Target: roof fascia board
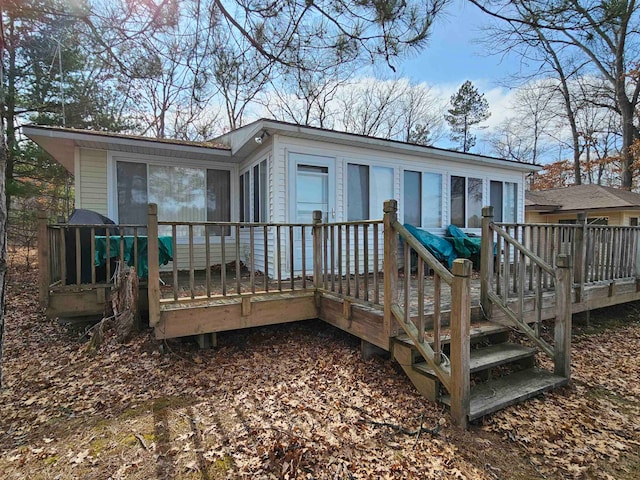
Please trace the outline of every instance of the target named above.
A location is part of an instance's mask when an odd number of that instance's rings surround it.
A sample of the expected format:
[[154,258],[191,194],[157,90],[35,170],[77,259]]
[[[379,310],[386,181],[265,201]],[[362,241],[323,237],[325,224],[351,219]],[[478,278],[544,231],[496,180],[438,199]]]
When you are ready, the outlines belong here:
[[[263,120],[256,123],[255,132],[262,130],[275,131],[284,135],[293,133],[311,139],[315,139],[350,145],[359,144],[366,146],[371,146],[381,150],[399,153],[418,155],[424,155],[428,153],[430,157],[438,159],[455,161],[470,164],[478,164],[491,165],[526,172],[538,172],[542,167],[535,165],[515,162],[494,158],[446,150],[434,149],[424,146],[386,140],[378,138],[354,135],[348,133],[312,128],[308,128],[304,126]],[[250,141],[254,137],[248,137]]]
[[195,153],[199,154],[208,153],[214,156],[221,156],[231,158],[231,151],[226,149],[217,149],[203,146],[183,145],[166,142],[159,142],[152,138],[146,139],[136,139],[111,136],[95,135],[83,132],[70,132],[57,130],[34,126],[22,126],[23,133],[28,136],[37,136],[63,140],[78,141],[90,141],[104,145],[106,150],[110,144],[117,145],[125,147],[152,147],[164,149],[172,151]]

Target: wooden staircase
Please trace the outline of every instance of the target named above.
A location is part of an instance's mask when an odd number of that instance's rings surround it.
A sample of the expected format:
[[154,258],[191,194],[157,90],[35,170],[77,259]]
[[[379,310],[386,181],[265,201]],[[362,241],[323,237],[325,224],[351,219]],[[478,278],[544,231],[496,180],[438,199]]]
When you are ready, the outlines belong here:
[[[510,332],[509,328],[489,322],[471,324],[470,337],[471,346],[469,367],[471,378],[470,400],[468,420],[472,421],[491,413],[568,383],[568,379],[535,367],[536,349],[509,342]],[[450,406],[451,398],[435,372],[425,361],[419,350],[409,336],[403,334],[392,339],[392,354],[420,392],[430,399]],[[444,356],[441,368],[448,368],[446,360],[450,346],[450,335],[444,330],[440,338]],[[426,336],[425,341],[433,345],[435,340]]]
[[[521,243],[517,231],[512,235],[493,222],[493,207],[483,207],[480,280],[480,301],[483,323],[472,323],[471,275],[473,266],[468,259],[457,259],[447,268],[397,220],[397,203],[391,199],[384,204],[384,266],[385,278],[384,325],[392,354],[419,391],[428,398],[449,405],[453,422],[463,427],[473,420],[510,405],[568,383],[570,378],[572,273],[571,256],[564,253],[558,254],[552,266]],[[555,315],[552,339],[541,337],[543,288],[554,287]],[[553,373],[535,368],[535,355],[539,350],[553,359]],[[511,328],[525,335],[534,348],[508,342]],[[533,312],[525,312],[525,295],[530,289],[535,295]],[[424,278],[429,269],[433,271],[433,290],[426,294]],[[449,289],[450,311],[445,314],[442,308],[443,289]],[[397,252],[402,252],[402,269],[399,264]],[[503,324],[495,323],[500,316]],[[415,272],[415,282],[410,281]],[[430,305],[427,313],[427,297]]]

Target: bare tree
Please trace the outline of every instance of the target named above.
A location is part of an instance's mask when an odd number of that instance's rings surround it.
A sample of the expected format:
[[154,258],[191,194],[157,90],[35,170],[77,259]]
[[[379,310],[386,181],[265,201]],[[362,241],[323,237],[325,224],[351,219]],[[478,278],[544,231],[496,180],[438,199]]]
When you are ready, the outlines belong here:
[[527,163],[538,163],[541,157],[548,153],[551,148],[552,139],[551,137],[557,115],[555,106],[556,82],[548,80],[532,81],[518,89],[514,96],[512,114],[499,125],[497,131],[490,136],[489,141],[494,152],[500,157]]
[[336,104],[335,100],[339,92],[350,84],[349,75],[355,70],[339,66],[330,69],[316,70],[312,69],[308,70],[285,68],[281,76],[271,82],[271,88],[265,91],[261,99],[261,103],[274,118],[299,124],[317,126],[323,128],[334,128],[337,113],[335,108]]
[[[635,119],[640,92],[640,84],[635,76],[630,74],[640,51],[639,6],[635,0],[616,2],[603,2],[592,0],[551,1],[545,0],[470,0],[478,7],[500,21],[502,36],[497,37],[505,49],[520,47],[520,54],[531,55],[556,71],[562,84],[567,83],[577,72],[598,74],[605,79],[615,103],[615,109],[620,116],[622,137],[621,155],[623,160],[622,181],[623,188],[631,189],[634,172],[633,157],[629,149],[639,134]],[[579,159],[574,157],[576,172],[576,181],[580,182]],[[568,97],[570,91],[563,85],[561,92]],[[574,139],[577,144],[577,127],[572,124],[570,128],[575,129]],[[570,122],[572,116],[568,108],[567,115]],[[568,106],[571,99],[565,98]]]
[[397,105],[398,114],[392,119],[397,130],[394,134],[389,127],[389,137],[406,142],[423,145],[432,145],[444,136],[445,128],[443,119],[446,108],[443,101],[436,97],[429,86],[424,83],[418,84],[412,84],[407,80],[399,80],[395,82],[402,92]]

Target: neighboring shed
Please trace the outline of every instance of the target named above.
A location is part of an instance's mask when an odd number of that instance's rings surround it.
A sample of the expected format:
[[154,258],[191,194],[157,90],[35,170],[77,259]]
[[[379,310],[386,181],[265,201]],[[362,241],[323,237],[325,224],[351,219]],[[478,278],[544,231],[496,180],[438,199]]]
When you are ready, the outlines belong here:
[[525,223],[575,223],[578,213],[586,213],[588,223],[608,225],[625,225],[638,226],[640,216],[640,194],[615,188],[592,184],[587,184],[540,191],[526,191],[525,196]]

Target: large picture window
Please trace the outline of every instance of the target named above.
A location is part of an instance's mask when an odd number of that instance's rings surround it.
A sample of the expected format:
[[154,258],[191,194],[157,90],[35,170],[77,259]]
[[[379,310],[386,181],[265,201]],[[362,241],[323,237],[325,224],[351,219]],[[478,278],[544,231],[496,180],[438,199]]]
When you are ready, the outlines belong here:
[[347,220],[352,221],[374,219],[380,219],[383,215],[383,202],[393,198],[393,169],[388,167],[371,166],[354,164],[348,164],[347,169]]
[[[209,169],[155,165],[134,162],[116,161],[118,207],[119,223],[146,224],[147,203],[156,203],[158,207],[158,219],[162,221],[181,222],[230,221],[230,172],[226,170]],[[178,228],[177,236],[188,236],[188,226]],[[161,227],[159,234],[171,234],[171,226]],[[201,227],[194,230],[194,235],[203,236],[205,231]]]
[[404,172],[404,200],[403,204],[404,212],[404,222],[422,228],[440,228],[442,225],[442,175],[437,173],[410,171],[408,170]]

